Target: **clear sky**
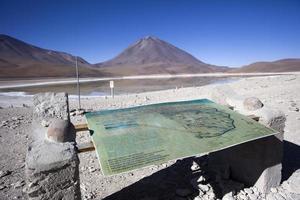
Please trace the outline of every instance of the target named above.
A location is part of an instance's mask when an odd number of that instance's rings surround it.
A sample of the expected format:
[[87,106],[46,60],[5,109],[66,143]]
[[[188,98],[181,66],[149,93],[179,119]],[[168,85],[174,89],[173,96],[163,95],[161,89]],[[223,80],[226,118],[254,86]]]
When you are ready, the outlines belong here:
[[92,63],[102,62],[115,56],[128,46],[140,38],[148,35],[152,35],[162,39],[190,53],[202,61],[212,64],[230,66],[239,66],[262,60],[269,61],[285,58],[300,58],[300,0],[251,0],[180,0],[143,0],[131,1],[121,0],[117,1],[113,0],[75,0],[71,1],[61,0],[0,0],[0,33],[9,35],[41,47],[56,50],[63,51],[80,56]]

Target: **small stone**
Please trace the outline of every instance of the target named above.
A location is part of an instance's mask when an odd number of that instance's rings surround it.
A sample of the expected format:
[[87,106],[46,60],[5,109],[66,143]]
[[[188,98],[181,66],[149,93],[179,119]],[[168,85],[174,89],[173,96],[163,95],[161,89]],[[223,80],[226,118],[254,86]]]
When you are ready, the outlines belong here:
[[259,199],[257,195],[253,194],[248,194],[249,199],[251,200],[255,200]]
[[209,191],[210,187],[207,185],[202,184],[198,184],[198,188],[202,191],[205,192]]
[[291,105],[292,107],[296,107],[298,105],[294,102],[292,102]]
[[177,189],[176,192],[177,195],[183,197],[185,197],[193,193],[192,192],[190,189],[186,188],[179,188],[181,189]]
[[234,193],[230,192],[226,194],[225,194],[222,199],[223,200],[235,200],[234,196],[233,198],[233,194]]
[[197,180],[198,183],[205,182],[206,180],[206,178],[205,177],[201,175]]
[[75,116],[76,114],[76,112],[70,112],[70,116]]
[[30,107],[26,104],[22,104],[22,107],[26,108]]
[[191,167],[192,172],[193,171],[195,171],[200,169],[200,167],[194,160]]
[[0,190],[2,190],[8,187],[4,185],[0,185]]
[[96,171],[96,169],[92,167],[89,167],[89,172],[92,173]]
[[258,188],[254,187],[252,189],[255,195],[259,195],[260,192],[259,192]]
[[249,188],[245,188],[244,190],[246,193],[247,194],[253,194],[253,190]]
[[84,110],[80,109],[81,110],[76,110],[75,114],[76,112],[76,115],[82,115],[86,112]]
[[273,187],[269,190],[273,193],[277,193],[278,192],[277,188],[273,188]]
[[11,171],[7,170],[5,171],[0,171],[0,178],[2,178],[3,177],[11,174]]
[[42,119],[41,124],[43,127],[48,127],[49,126],[49,122],[45,120],[43,120]]
[[201,190],[199,190],[199,197],[202,197],[205,193]]
[[259,109],[263,107],[263,104],[258,98],[254,97],[249,97],[251,98],[246,98],[243,103],[245,109],[246,109],[251,111]]
[[18,188],[19,188],[25,185],[25,181],[24,180],[20,180],[22,181],[19,181],[13,184],[13,185],[15,189]]
[[243,200],[247,200],[248,199],[247,195],[243,194],[239,194],[238,197],[239,198]]
[[18,119],[17,117],[12,117],[11,119],[14,121]]

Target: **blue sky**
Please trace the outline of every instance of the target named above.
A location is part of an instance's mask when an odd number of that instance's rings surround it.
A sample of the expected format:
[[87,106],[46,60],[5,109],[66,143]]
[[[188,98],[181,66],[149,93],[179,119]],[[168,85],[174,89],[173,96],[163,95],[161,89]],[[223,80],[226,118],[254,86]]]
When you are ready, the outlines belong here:
[[269,61],[285,58],[300,58],[300,0],[281,0],[251,0],[223,0],[150,0],[146,1],[106,0],[81,0],[68,1],[64,0],[28,0],[24,1],[0,0],[0,33],[7,34],[38,46],[45,48],[67,52],[82,57],[92,63],[104,61],[114,57],[125,48],[140,38],[148,35],[152,35],[162,39],[190,53],[202,61],[212,64],[228,66],[239,66],[262,60]]

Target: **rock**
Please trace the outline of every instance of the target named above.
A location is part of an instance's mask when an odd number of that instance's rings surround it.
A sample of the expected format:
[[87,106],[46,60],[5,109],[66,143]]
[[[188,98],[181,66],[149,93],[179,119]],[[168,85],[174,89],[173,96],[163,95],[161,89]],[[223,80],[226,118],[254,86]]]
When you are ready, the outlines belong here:
[[194,160],[191,167],[192,172],[193,171],[195,171],[200,169],[200,167]]
[[82,109],[78,110],[77,109],[75,113],[77,114],[75,115],[82,115],[86,112]]
[[205,192],[209,191],[210,187],[207,185],[202,184],[198,184],[198,188],[202,191]]
[[296,170],[288,180],[283,182],[282,185],[283,188],[289,192],[297,194],[300,194],[300,169]]
[[18,120],[18,117],[12,117],[11,119],[14,121]]
[[243,200],[247,200],[248,199],[247,195],[243,194],[240,193],[238,196],[239,199]]
[[234,193],[230,192],[226,194],[225,194],[222,199],[223,200],[235,200],[234,196],[233,198],[233,194]]
[[34,95],[33,100],[33,118],[38,121],[41,122],[42,119],[49,121],[54,118],[58,118],[62,119],[69,120],[68,103],[68,97],[67,93],[55,93],[49,92],[47,93],[41,93]]
[[28,108],[30,107],[26,104],[22,104],[22,107]]
[[205,182],[206,180],[206,178],[205,177],[201,175],[197,180],[198,183]]
[[252,200],[256,200],[260,198],[256,195],[254,194],[248,194],[249,199]]
[[49,122],[45,120],[43,120],[42,119],[41,124],[43,127],[48,127],[49,126]]
[[3,177],[11,174],[11,171],[7,170],[5,171],[0,171],[0,178],[2,178]]
[[277,193],[278,192],[277,188],[272,187],[270,190],[272,193]]
[[65,142],[71,142],[75,139],[72,138],[75,137],[75,133],[73,129],[72,131],[72,125],[68,120],[56,119],[52,121],[47,131],[47,137],[50,141],[62,143]]
[[250,98],[246,98],[243,102],[243,104],[244,108],[251,111],[259,109],[263,107],[263,104],[258,98],[254,97],[248,97]]
[[90,173],[92,173],[96,171],[96,169],[92,167],[90,167],[88,168]]
[[179,196],[184,197],[188,196],[193,193],[192,192],[190,189],[186,188],[180,188],[176,190],[176,194]]
[[76,112],[70,112],[70,116],[75,116],[76,114]]
[[289,109],[290,111],[299,112],[299,108],[297,107],[289,107]]
[[25,181],[24,180],[20,180],[22,181],[19,181],[13,184],[13,185],[15,189],[18,188],[19,188],[25,185]]
[[0,185],[0,191],[6,188],[8,187],[4,185]]
[[250,188],[245,188],[244,190],[246,194],[253,194],[254,193],[252,189]]

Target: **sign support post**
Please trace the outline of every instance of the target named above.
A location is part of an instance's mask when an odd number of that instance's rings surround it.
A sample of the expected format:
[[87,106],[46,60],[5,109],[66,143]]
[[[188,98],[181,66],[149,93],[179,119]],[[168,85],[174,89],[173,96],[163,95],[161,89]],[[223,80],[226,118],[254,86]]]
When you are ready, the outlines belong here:
[[110,81],[111,97],[114,98],[114,81]]
[[77,55],[76,58],[76,70],[77,82],[77,86],[78,100],[78,110],[81,110],[80,93],[80,89],[79,80],[79,75],[78,66]]

